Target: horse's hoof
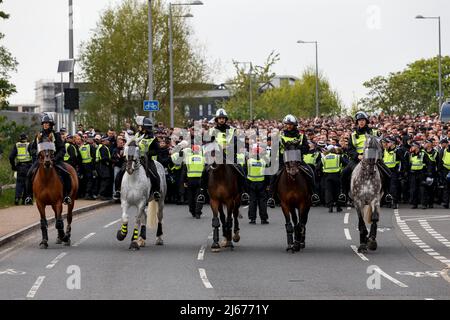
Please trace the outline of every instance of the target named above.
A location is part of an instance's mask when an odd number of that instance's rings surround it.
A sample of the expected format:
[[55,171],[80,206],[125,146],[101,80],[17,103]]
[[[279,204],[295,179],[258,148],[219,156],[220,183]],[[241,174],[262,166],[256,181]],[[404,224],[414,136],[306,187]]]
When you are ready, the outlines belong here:
[[227,240],[225,239],[221,241],[219,245],[220,245],[221,248],[224,248],[228,246],[229,245]]
[[117,233],[117,240],[122,241],[126,238],[126,234],[123,234],[120,229]]
[[137,242],[135,241],[133,241],[130,245],[129,249],[135,251],[141,250],[140,249],[140,248]]
[[359,252],[357,253],[367,253],[368,249],[367,251],[367,245],[365,244],[361,244],[363,245],[360,245],[357,251]]
[[158,237],[155,244],[159,246],[165,245],[164,244],[164,243],[163,239]]
[[139,247],[145,247],[145,240],[141,238],[139,238],[137,242],[138,242]]
[[306,248],[305,242],[301,242],[300,245],[300,249],[305,249],[305,246]]
[[66,241],[64,241],[64,246],[71,246],[71,240],[69,239]]
[[297,243],[294,243],[293,250],[297,252],[299,252],[301,248],[301,246],[299,242],[295,242]]
[[47,249],[48,247],[48,243],[46,242],[41,242],[39,245],[40,249]]
[[368,249],[372,251],[375,251],[377,248],[377,241],[374,239],[369,239],[368,242]]
[[239,233],[235,233],[233,237],[233,241],[237,243],[240,241],[240,237]]
[[293,245],[289,245],[286,249],[287,252],[292,251],[290,252],[295,253],[294,246]]
[[211,247],[211,251],[215,253],[216,253],[220,252],[220,248],[221,248],[219,244],[217,243],[213,243]]
[[56,244],[62,244],[63,241],[59,238],[58,238],[55,243]]

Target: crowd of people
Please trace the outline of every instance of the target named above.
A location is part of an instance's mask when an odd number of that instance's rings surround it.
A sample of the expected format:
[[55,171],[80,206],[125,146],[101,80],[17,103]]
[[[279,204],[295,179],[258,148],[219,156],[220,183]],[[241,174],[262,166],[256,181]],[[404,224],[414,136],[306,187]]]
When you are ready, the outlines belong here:
[[[185,128],[168,128],[162,123],[144,125],[142,116],[136,124],[126,123],[121,131],[117,132],[112,128],[102,134],[93,127],[86,129],[80,123],[77,134],[70,135],[64,127],[58,133],[64,146],[63,161],[70,164],[77,170],[80,182],[78,198],[107,200],[120,198],[120,177],[123,173],[126,136],[144,133],[150,144],[157,144],[149,156],[164,165],[168,189],[165,202],[181,205],[189,203],[189,212],[198,219],[201,214],[201,204],[207,203],[203,172],[205,163],[202,154],[204,145],[203,134],[218,126],[217,119],[223,118],[228,128],[234,128],[246,137],[236,157],[246,181],[243,185],[243,193],[250,194],[249,220],[255,224],[257,207],[260,213],[261,223],[268,223],[267,205],[272,206],[273,187],[274,179],[264,171],[252,171],[262,164],[250,160],[263,161],[266,168],[271,158],[271,137],[286,131],[286,125],[292,125],[302,138],[307,149],[302,150],[303,162],[310,168],[315,198],[313,204],[326,206],[332,213],[335,206],[341,212],[341,207],[349,204],[347,171],[360,160],[359,135],[366,133],[365,128],[370,128],[370,133],[382,137],[383,157],[380,161],[384,164],[382,170],[387,179],[383,179],[384,205],[396,208],[399,203],[410,203],[415,208],[431,208],[436,204],[449,208],[450,154],[450,131],[448,125],[440,121],[438,115],[407,115],[389,116],[382,114],[370,116],[360,111],[356,117],[322,117],[305,119],[287,118],[282,121],[268,120],[241,121],[229,119],[225,112],[214,120],[190,121]],[[30,196],[28,181],[30,177],[30,169],[36,161],[36,152],[33,148],[35,138],[29,139],[24,133],[11,152],[9,157],[13,172],[17,170],[16,204],[25,204]],[[52,130],[54,123],[52,119],[46,119],[42,123],[49,123]],[[258,139],[248,138],[256,132]],[[199,127],[201,132],[200,139],[196,138]],[[153,192],[158,192],[157,186]]]

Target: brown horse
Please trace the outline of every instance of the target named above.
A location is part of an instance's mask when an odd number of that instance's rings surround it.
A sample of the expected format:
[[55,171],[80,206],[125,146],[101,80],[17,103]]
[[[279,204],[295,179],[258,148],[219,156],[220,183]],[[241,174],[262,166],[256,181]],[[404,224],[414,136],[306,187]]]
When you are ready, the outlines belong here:
[[[287,149],[284,154],[285,166],[280,175],[277,188],[278,197],[279,197],[286,224],[285,224],[287,235],[287,242],[288,246],[285,251],[297,252],[305,248],[305,240],[306,226],[308,218],[308,214],[312,204],[311,198],[312,194],[312,188],[308,185],[308,181],[304,173],[300,167],[300,160],[301,158],[300,151]],[[293,233],[296,237],[294,242]],[[292,217],[293,224],[290,222]]]
[[71,183],[72,189],[70,195],[72,199],[72,203],[68,205],[67,220],[68,225],[65,234],[64,229],[64,223],[62,218],[63,196],[63,185],[55,167],[54,160],[55,146],[53,142],[46,139],[38,144],[38,157],[39,165],[33,180],[33,192],[40,215],[41,221],[42,240],[40,244],[41,249],[48,249],[48,225],[45,212],[46,206],[51,206],[55,214],[55,225],[58,232],[57,244],[63,244],[70,247],[71,226],[72,220],[72,213],[78,189],[78,178],[75,170],[70,164],[65,164],[65,169],[71,174]]
[[[208,182],[208,191],[210,198],[210,204],[213,214],[212,222],[213,232],[213,243],[211,247],[213,252],[219,252],[221,247],[227,247],[234,248],[233,241],[237,243],[240,240],[238,219],[239,215],[239,208],[241,203],[239,185],[238,187],[239,174],[232,164],[216,164],[214,159],[209,167]],[[220,223],[221,221],[224,240],[219,244],[219,232]],[[210,152],[213,159],[216,153],[220,149],[216,149]],[[232,238],[233,219],[234,221],[234,234]],[[224,206],[228,212],[225,217]],[[220,221],[218,217],[220,212]]]

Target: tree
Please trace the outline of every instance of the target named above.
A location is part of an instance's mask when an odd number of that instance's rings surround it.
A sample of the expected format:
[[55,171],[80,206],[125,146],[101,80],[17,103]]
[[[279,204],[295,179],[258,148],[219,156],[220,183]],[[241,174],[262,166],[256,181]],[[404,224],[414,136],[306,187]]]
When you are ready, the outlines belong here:
[[[121,127],[125,120],[132,120],[136,114],[144,114],[142,110],[142,103],[148,96],[148,26],[147,21],[148,9],[147,2],[132,0],[125,0],[119,7],[106,10],[101,17],[93,36],[88,42],[82,45],[81,56],[81,62],[84,78],[91,86],[92,95],[87,99],[82,117],[85,123],[94,123],[104,130],[107,126]],[[173,7],[173,24],[174,80],[176,94],[182,94],[187,83],[196,83],[206,81],[207,77],[207,66],[202,56],[189,40],[192,32],[181,15],[185,13],[181,6]],[[168,31],[168,5],[162,0],[156,0],[152,2],[153,42],[154,98],[160,101],[162,111],[156,115],[158,120],[167,121],[169,117],[169,66]]]
[[[9,73],[17,70],[18,63],[8,50],[4,46],[0,45],[0,109],[6,108],[8,104],[7,99],[11,94],[16,93],[16,88],[14,84],[10,83],[9,78],[10,80]],[[0,19],[8,19],[9,15],[2,11],[0,11]],[[6,36],[0,32],[0,41]],[[0,4],[4,1],[0,0]]]
[[[438,57],[430,59],[422,59],[409,64],[405,70],[391,73],[386,77],[378,76],[368,81],[363,84],[369,91],[366,98],[361,99],[360,104],[366,109],[372,111],[383,111],[387,114],[391,114],[395,113],[400,114],[410,113],[415,114],[423,112],[432,113],[438,111]],[[446,56],[442,58],[442,68],[443,90],[444,96],[448,96],[450,89],[450,57]]]

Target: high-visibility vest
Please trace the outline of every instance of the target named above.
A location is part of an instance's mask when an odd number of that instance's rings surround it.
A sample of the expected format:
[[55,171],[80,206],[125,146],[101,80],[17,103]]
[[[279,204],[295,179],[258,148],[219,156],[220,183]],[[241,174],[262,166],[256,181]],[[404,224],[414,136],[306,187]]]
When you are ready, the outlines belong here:
[[96,158],[97,162],[100,162],[102,160],[100,151],[102,148],[106,148],[108,152],[108,160],[112,159],[111,158],[111,156],[109,148],[102,144],[102,145],[99,146],[96,151]]
[[293,141],[298,140],[300,141],[299,145],[302,145],[303,139],[303,134],[299,134],[299,136],[297,137],[287,137],[283,135],[281,135],[281,141],[280,150],[280,154],[284,154],[285,148],[285,143]]
[[[142,139],[139,144],[140,153],[141,157],[144,157],[147,153],[151,144],[154,140],[156,138],[151,138],[147,139]],[[153,160],[153,157],[152,158]]]
[[241,165],[243,168],[245,164],[245,154],[241,153],[238,153],[236,157],[237,157],[237,164]]
[[181,163],[178,163],[180,160],[179,152],[176,152],[171,155],[171,159],[173,163],[173,167],[172,165],[171,170],[180,170],[182,166]]
[[384,151],[383,161],[386,166],[391,169],[395,168],[396,166],[400,164],[400,161],[397,161],[396,156],[396,151],[394,150],[391,151],[385,150]]
[[352,142],[355,147],[358,154],[362,155],[364,152],[364,147],[366,139],[366,136],[364,135],[359,135],[357,139],[356,137],[357,133],[355,132],[353,133],[352,134]]
[[341,172],[342,168],[340,157],[340,155],[336,154],[329,154],[321,158],[322,159],[323,169],[322,169],[324,173],[337,173]]
[[213,129],[212,133],[213,135],[216,131],[217,133],[215,141],[225,150],[226,145],[232,143],[232,140],[234,136],[235,130],[234,128],[230,128],[228,131],[228,136],[226,132],[224,133],[219,131],[215,129]]
[[16,161],[19,163],[27,162],[31,162],[32,160],[32,158],[28,150],[29,144],[28,142],[24,143],[17,142],[16,145],[17,150]]
[[450,170],[450,152],[447,151],[447,149],[444,150],[443,159],[442,158],[444,167],[448,170]]
[[424,153],[420,151],[419,155],[412,155],[410,156],[411,170],[414,171],[419,171],[423,169],[425,165],[423,161]]
[[319,155],[319,152],[315,152],[311,154],[306,154],[303,156],[303,160],[306,164],[313,165],[315,166],[316,164],[317,159]]
[[437,152],[432,152],[431,154],[425,151],[425,153],[429,159],[431,161],[435,163],[436,163]]
[[69,156],[68,149],[69,147],[73,147],[75,151],[75,155],[77,155],[77,150],[75,146],[69,143],[65,143],[65,148],[66,152],[64,156],[64,161],[68,161],[70,158],[70,154]]
[[200,178],[202,175],[204,169],[205,163],[205,157],[200,154],[191,154],[193,155],[189,155],[186,159],[187,175],[188,178]]
[[254,159],[249,159],[247,163],[248,172],[247,177],[247,179],[253,182],[260,182],[264,181],[265,177],[265,161],[261,159],[260,160]]
[[79,149],[80,154],[82,159],[82,163],[85,164],[93,163],[92,162],[91,151],[91,146],[88,144],[83,144]]

